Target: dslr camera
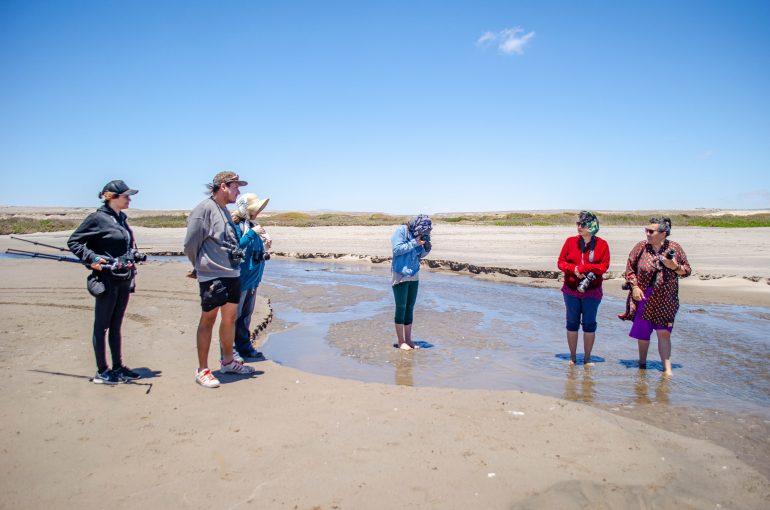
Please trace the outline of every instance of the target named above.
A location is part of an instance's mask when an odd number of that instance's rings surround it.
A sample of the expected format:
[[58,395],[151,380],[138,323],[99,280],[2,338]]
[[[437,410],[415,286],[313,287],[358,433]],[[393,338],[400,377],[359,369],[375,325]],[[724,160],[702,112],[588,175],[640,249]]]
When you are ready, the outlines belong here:
[[587,272],[584,277],[579,283],[577,287],[578,292],[582,293],[586,292],[587,289],[591,282],[592,282],[597,278],[593,272]]
[[245,258],[245,250],[242,249],[237,245],[230,243],[224,244],[224,246],[227,252],[229,260],[234,267],[241,264]]
[[674,249],[670,249],[664,253],[665,257],[670,260],[673,260],[674,256],[675,256],[676,252]]
[[252,257],[253,262],[257,263],[265,261],[270,260],[271,256],[270,255],[267,251],[258,251],[253,252]]
[[147,259],[147,255],[135,249],[130,252],[129,258],[134,262],[145,262]]

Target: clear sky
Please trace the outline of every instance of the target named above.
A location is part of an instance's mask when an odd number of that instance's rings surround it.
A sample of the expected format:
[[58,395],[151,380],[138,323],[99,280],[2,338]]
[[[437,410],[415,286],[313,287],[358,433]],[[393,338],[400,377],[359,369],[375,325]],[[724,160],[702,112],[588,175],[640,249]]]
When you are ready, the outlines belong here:
[[599,2],[496,1],[216,1],[0,0],[0,205],[98,206],[97,194],[105,182],[119,177],[140,191],[131,206],[144,209],[193,208],[203,197],[204,185],[221,169],[233,169],[251,184],[245,189],[271,198],[269,210],[336,210],[398,213],[540,209],[770,208],[770,1]]

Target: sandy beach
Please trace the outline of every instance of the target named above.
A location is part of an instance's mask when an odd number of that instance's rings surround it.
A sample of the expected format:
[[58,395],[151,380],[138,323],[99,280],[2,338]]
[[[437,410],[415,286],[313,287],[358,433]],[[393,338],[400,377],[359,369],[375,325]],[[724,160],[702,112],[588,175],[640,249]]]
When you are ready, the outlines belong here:
[[[433,232],[434,251],[426,262],[440,270],[511,283],[560,288],[556,260],[565,238],[575,234],[574,229],[567,227],[507,227],[437,224]],[[672,237],[684,247],[694,271],[692,276],[681,280],[680,290],[682,302],[706,304],[719,303],[770,307],[770,228],[712,228],[684,227],[673,230]],[[271,227],[266,220],[265,225],[275,240],[271,251],[293,258],[355,262],[387,264],[393,227],[385,226],[313,227]],[[624,269],[629,252],[636,242],[643,240],[642,227],[606,227],[598,234],[608,242],[612,253],[609,276],[618,276]],[[180,254],[186,230],[179,228],[152,228],[134,227],[140,248],[150,253]],[[24,238],[64,247],[69,232],[26,234]],[[0,250],[11,248],[34,250],[34,246],[0,235]],[[605,283],[605,292],[618,296],[625,296],[620,279],[616,278]],[[520,271],[520,276],[513,277],[499,270]]]
[[[187,263],[155,260],[142,266],[137,292],[132,298],[123,328],[125,363],[144,374],[143,385],[97,386],[86,382],[94,371],[90,341],[92,300],[84,290],[85,272],[74,264],[0,258],[0,365],[10,377],[0,399],[7,412],[0,422],[2,508],[79,507],[356,509],[436,508],[767,508],[770,502],[769,460],[763,450],[747,463],[737,452],[681,429],[688,416],[671,417],[680,427],[671,427],[659,412],[655,426],[592,406],[519,391],[456,390],[357,382],[310,374],[268,361],[253,364],[260,371],[252,378],[225,377],[219,390],[206,390],[194,384],[194,337],[199,311],[196,283],[184,277]],[[685,248],[697,274],[682,283],[682,301],[769,305],[770,232],[766,229],[679,229],[674,236]],[[434,232],[436,258],[482,266],[552,271],[563,238],[573,233],[562,228],[466,227],[440,224]],[[273,249],[291,256],[337,254],[388,257],[390,226],[300,229],[275,227]],[[183,229],[135,229],[139,243],[152,253],[180,251]],[[641,237],[640,229],[607,228],[601,232],[615,251],[611,270],[619,271],[630,247]],[[69,233],[24,236],[61,246]],[[555,279],[515,277],[511,282],[557,286]],[[254,317],[257,323],[270,312],[265,294]],[[2,235],[0,248],[27,247]],[[770,428],[766,420],[754,436],[767,438]],[[259,341],[283,323],[279,316]],[[371,263],[356,257],[341,257],[340,261]],[[743,246],[743,255],[735,257],[734,246]]]

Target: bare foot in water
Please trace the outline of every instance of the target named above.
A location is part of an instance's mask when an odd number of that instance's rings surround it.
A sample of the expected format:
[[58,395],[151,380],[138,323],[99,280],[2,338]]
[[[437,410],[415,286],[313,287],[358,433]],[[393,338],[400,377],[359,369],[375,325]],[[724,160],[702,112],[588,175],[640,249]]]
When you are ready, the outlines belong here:
[[406,343],[403,343],[398,347],[402,350],[407,350],[405,351],[413,350],[413,347],[412,347]]
[[569,364],[571,366],[577,365],[576,364],[576,360],[572,359],[570,359]]
[[594,366],[594,362],[586,362],[585,361],[584,366]]

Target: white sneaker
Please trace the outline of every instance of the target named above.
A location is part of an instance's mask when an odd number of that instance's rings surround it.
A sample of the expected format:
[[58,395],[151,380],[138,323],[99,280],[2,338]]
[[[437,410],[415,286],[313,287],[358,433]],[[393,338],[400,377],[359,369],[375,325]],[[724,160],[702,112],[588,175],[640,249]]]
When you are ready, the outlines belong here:
[[196,383],[204,387],[211,388],[216,388],[220,386],[219,380],[215,377],[213,375],[210,369],[207,368],[200,371],[196,371]]
[[233,373],[245,375],[255,372],[255,369],[249,366],[245,365],[241,362],[235,359],[234,359],[229,363],[225,364],[224,361],[220,361],[221,369],[221,373]]
[[[233,348],[233,358],[243,364],[244,362],[244,360],[242,356],[238,353],[237,349]],[[223,359],[224,358],[220,357],[220,362],[224,361],[223,360]]]

